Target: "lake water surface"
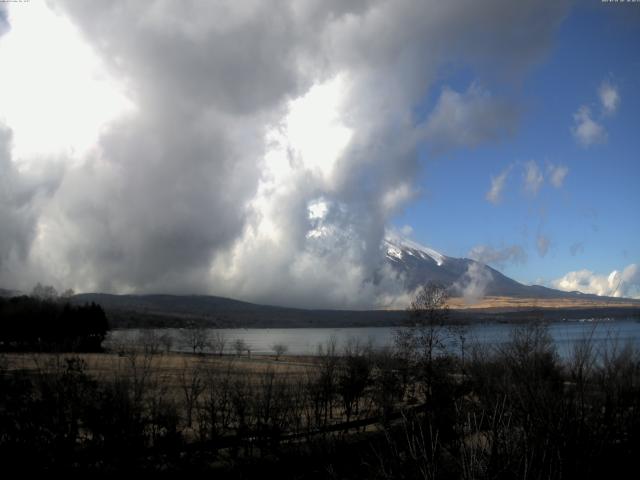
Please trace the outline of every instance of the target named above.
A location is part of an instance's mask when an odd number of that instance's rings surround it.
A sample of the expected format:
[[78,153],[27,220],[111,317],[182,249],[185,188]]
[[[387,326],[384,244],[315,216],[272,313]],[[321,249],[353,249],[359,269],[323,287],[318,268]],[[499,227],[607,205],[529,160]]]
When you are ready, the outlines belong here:
[[[243,339],[253,354],[273,354],[273,345],[278,343],[286,345],[288,349],[287,354],[294,355],[316,354],[319,345],[326,345],[333,337],[340,351],[350,341],[369,343],[375,348],[392,347],[397,328],[393,327],[359,327],[355,328],[269,328],[211,329],[211,333],[221,332],[227,340],[227,348],[230,354],[233,350],[232,344],[235,339]],[[631,343],[640,350],[640,319],[617,319],[615,320],[592,320],[557,322],[548,325],[548,330],[556,345],[559,355],[564,358],[569,356],[577,342],[590,338],[596,347],[611,346],[614,342],[621,347],[627,343]],[[467,346],[475,343],[498,346],[508,341],[515,325],[503,323],[487,323],[468,326],[466,337]],[[176,351],[190,351],[181,329],[156,329],[156,333],[168,335],[172,338],[172,349]],[[136,329],[112,331],[106,345],[124,341],[135,341],[141,331]],[[456,348],[452,340],[448,340],[452,348]]]

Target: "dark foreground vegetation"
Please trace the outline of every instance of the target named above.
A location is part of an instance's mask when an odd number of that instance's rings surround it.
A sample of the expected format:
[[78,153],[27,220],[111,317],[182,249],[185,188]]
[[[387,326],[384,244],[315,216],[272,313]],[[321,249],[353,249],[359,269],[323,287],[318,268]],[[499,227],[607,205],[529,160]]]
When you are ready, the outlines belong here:
[[55,297],[22,296],[10,298],[0,298],[0,351],[57,351],[94,352],[101,351],[101,345],[109,329],[109,324],[105,313],[101,307],[94,303],[82,305],[72,305],[63,298]]
[[[487,350],[467,344],[464,326],[442,326],[447,314],[439,291],[427,288],[412,306],[412,327],[399,332],[394,349],[377,352],[353,339],[339,352],[334,341],[320,347],[315,358],[294,361],[290,358],[247,359],[239,348],[236,356],[167,354],[161,339],[148,332],[133,345],[118,346],[119,353],[92,355],[5,354],[0,369],[0,459],[4,469],[66,471],[210,472],[221,478],[378,478],[383,479],[514,478],[635,478],[635,456],[640,450],[640,354],[629,345],[620,345],[613,339],[599,350],[586,337],[566,362],[560,362],[544,325],[531,325],[515,328],[510,343]],[[458,340],[456,351],[444,351],[444,344],[453,337]]]

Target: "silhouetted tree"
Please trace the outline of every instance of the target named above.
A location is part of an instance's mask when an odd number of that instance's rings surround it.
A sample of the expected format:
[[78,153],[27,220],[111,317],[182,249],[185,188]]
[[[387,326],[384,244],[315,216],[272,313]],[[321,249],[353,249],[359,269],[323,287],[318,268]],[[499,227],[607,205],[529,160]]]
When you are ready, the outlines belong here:
[[63,304],[56,300],[22,296],[0,301],[0,348],[4,350],[25,350],[90,351],[100,351],[102,343],[109,329],[109,324],[104,311],[100,306],[94,303],[78,306],[74,306],[67,303]]
[[222,356],[226,347],[227,343],[227,339],[225,335],[220,331],[214,331],[210,338],[210,343],[211,349],[219,355]]
[[31,297],[41,300],[54,300],[58,298],[58,293],[56,289],[52,286],[48,285],[42,285],[41,283],[37,283],[37,284],[32,290]]
[[208,330],[205,328],[191,323],[189,326],[181,331],[182,336],[184,341],[194,354],[198,353],[202,353],[209,344]]
[[233,347],[235,351],[238,356],[242,355],[243,352],[248,351],[248,346],[246,342],[242,339],[238,338],[233,343]]
[[276,361],[278,361],[280,357],[286,353],[288,349],[288,346],[282,343],[274,343],[271,348],[274,352],[276,356]]
[[418,386],[422,387],[423,394],[430,397],[436,372],[436,358],[445,351],[445,332],[444,327],[448,317],[448,294],[445,287],[436,283],[430,282],[420,288],[407,310],[408,316],[407,326],[396,332],[395,344],[397,352],[405,364],[405,381],[408,381],[411,387]]

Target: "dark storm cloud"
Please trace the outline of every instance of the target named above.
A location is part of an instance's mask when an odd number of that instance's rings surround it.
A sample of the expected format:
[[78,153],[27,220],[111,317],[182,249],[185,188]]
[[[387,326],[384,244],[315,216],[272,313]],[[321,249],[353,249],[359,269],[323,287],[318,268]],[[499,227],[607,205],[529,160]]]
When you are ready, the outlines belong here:
[[4,128],[0,128],[0,223],[1,227],[0,232],[0,269],[4,266],[10,258],[14,255],[24,260],[33,235],[35,224],[35,218],[29,211],[29,195],[18,187],[16,180],[18,175],[11,160],[10,152],[11,132]]
[[313,27],[308,31],[294,22],[292,7],[284,2],[153,2],[149,3],[117,1],[97,4],[66,2],[61,7],[85,33],[87,38],[119,76],[127,80],[135,99],[147,108],[160,104],[167,104],[174,108],[200,112],[211,107],[216,113],[250,115],[276,106],[280,100],[306,86],[299,68],[297,50],[307,47],[305,35],[313,41]]
[[[39,223],[45,234],[30,251],[39,272],[57,272],[50,277],[79,290],[207,292],[302,306],[371,306],[399,293],[400,282],[382,264],[380,246],[389,219],[419,193],[414,181],[419,171],[418,152],[425,144],[434,152],[496,140],[512,132],[518,109],[514,101],[490,94],[492,81],[518,78],[544,55],[567,6],[561,2],[430,2],[406,1],[302,2],[64,2],[53,6],[69,17],[123,85],[136,110],[111,126],[82,165],[69,168],[59,188],[40,214]],[[336,76],[344,78],[345,89],[337,120],[352,132],[347,146],[331,168],[321,174],[287,144],[290,173],[280,183],[272,184],[265,154],[273,149],[264,135],[282,125],[291,101],[307,93],[310,87],[332,81]],[[485,79],[482,89],[474,83],[459,92],[449,88],[422,122],[410,113],[426,95],[443,66],[469,65]],[[322,201],[326,211],[322,218],[310,219],[308,207]],[[20,242],[28,251],[29,237]]]
[[221,136],[225,126],[209,121],[212,132],[201,131],[206,120],[197,117],[173,116],[170,121],[160,114],[152,117],[142,117],[115,128],[102,142],[105,157],[94,164],[69,173],[56,200],[59,206],[82,232],[82,247],[70,249],[66,261],[73,265],[90,259],[95,268],[91,276],[99,281],[95,287],[109,290],[124,286],[143,289],[163,286],[165,281],[206,266],[211,249],[229,243],[242,228],[246,211],[246,200],[252,194],[257,172],[249,167],[240,153],[234,155],[234,146]]
[[[28,171],[20,172],[16,167],[11,158],[11,147],[12,135],[9,129],[0,124],[0,269],[5,275],[9,272],[14,275],[20,274],[22,264],[27,258],[31,244],[36,234],[38,216],[43,205],[57,188],[62,172],[54,162],[42,171],[38,172]],[[6,280],[4,274],[0,280]]]
[[6,6],[0,4],[0,36],[3,36],[2,35],[10,30],[10,24],[8,18],[8,13],[6,7]]
[[242,12],[233,15],[205,6],[201,11],[193,4],[155,5],[148,9],[134,3],[90,5],[74,3],[68,5],[73,18],[119,76],[125,80],[138,110],[132,117],[116,125],[100,140],[101,156],[91,165],[70,174],[58,199],[62,212],[83,232],[81,248],[70,248],[63,261],[88,269],[86,281],[101,289],[206,291],[208,287],[206,275],[213,251],[224,247],[241,233],[247,213],[247,205],[256,190],[266,117],[262,113],[280,103],[284,95],[296,91],[295,63],[286,50],[294,47],[289,16],[257,9],[247,16]]

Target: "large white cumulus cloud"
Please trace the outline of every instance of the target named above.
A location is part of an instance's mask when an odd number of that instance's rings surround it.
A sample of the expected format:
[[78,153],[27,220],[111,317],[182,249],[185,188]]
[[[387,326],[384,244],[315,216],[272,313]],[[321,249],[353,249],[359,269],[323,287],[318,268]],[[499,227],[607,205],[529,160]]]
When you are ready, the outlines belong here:
[[[362,307],[381,304],[402,294],[397,277],[384,267],[380,245],[390,218],[419,193],[414,181],[419,168],[417,151],[425,144],[433,155],[453,147],[472,147],[510,133],[518,116],[513,100],[491,95],[491,80],[516,78],[544,55],[567,8],[563,2],[461,1],[277,1],[209,2],[56,2],[56,12],[69,18],[126,91],[134,110],[108,126],[95,148],[51,181],[18,201],[2,199],[1,216],[14,219],[21,207],[31,214],[2,234],[1,254],[22,263],[21,277],[0,263],[0,283],[25,288],[36,278],[80,290],[202,292],[230,295],[258,301],[305,306]],[[490,82],[473,83],[463,90],[443,89],[427,115],[415,114],[444,67],[468,66]]]
[[578,291],[600,295],[618,297],[640,298],[640,269],[637,264],[630,264],[621,271],[615,270],[608,274],[598,274],[585,269],[568,273],[562,277],[552,282],[554,287],[566,291]]

